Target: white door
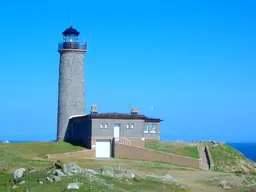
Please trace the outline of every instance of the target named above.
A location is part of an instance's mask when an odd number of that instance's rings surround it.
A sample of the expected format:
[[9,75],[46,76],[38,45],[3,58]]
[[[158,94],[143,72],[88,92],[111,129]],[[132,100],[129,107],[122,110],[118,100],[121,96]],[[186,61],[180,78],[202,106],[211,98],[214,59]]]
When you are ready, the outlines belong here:
[[118,142],[120,135],[120,124],[114,124],[114,139],[115,137]]
[[111,157],[111,147],[110,140],[96,140],[96,157],[100,157],[109,158]]

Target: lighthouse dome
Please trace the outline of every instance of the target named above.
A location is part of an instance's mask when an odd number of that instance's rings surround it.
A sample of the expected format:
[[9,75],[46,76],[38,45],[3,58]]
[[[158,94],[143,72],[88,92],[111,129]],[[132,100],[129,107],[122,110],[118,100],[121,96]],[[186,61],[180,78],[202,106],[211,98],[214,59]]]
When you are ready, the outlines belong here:
[[78,36],[79,34],[79,33],[76,29],[71,26],[65,30],[62,34],[65,36],[70,35],[74,35]]

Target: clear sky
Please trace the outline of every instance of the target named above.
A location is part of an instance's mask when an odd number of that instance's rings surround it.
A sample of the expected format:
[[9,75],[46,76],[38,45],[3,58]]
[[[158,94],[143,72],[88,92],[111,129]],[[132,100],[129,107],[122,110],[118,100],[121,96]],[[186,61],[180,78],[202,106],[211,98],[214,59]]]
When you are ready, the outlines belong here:
[[[72,24],[81,33],[80,40],[88,42],[88,52],[85,56],[86,108],[89,113],[91,104],[98,104],[100,112],[130,112],[130,107],[137,107],[142,114],[163,118],[161,133],[161,140],[202,140],[209,139],[223,141],[255,141],[256,129],[256,46],[255,1],[219,0],[210,1],[152,0],[132,0],[126,1],[110,0],[106,1],[100,0],[87,1],[49,0],[38,1],[26,0],[2,0],[0,7],[1,38],[0,55],[0,118],[1,122],[0,135],[0,140],[51,140],[56,138],[57,118],[58,75],[59,55],[57,48],[58,44],[62,39],[62,32]],[[155,110],[150,110],[153,104]]]

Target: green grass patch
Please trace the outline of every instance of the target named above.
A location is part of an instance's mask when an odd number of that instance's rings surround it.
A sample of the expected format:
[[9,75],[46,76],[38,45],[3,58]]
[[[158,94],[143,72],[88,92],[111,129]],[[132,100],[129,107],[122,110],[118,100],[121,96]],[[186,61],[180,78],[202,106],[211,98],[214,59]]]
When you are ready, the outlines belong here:
[[68,143],[62,142],[37,142],[35,143],[29,142],[25,143],[18,143],[0,144],[0,172],[9,172],[21,167],[33,169],[42,168],[46,167],[52,162],[44,159],[46,154],[64,153],[65,152],[77,151],[84,150],[84,148],[76,146],[74,146]]
[[145,148],[153,150],[162,152],[171,153],[178,155],[194,158],[199,159],[199,154],[197,146],[189,146],[185,144],[162,142],[154,141],[153,141],[146,142],[145,147]]
[[0,151],[4,150],[9,152],[10,153],[14,153],[24,157],[30,158],[33,157],[40,157],[44,158],[46,154],[52,154],[69,152],[76,151],[80,151],[85,149],[85,148],[78,146],[74,146],[71,144],[64,142],[25,142],[23,143],[14,143],[4,144],[0,144]]
[[242,173],[246,173],[246,170],[252,174],[254,173],[253,162],[248,159],[241,153],[232,147],[226,144],[221,144],[217,146],[209,146],[209,148],[212,158],[214,162],[214,170],[220,172],[232,172],[242,174]]
[[[41,192],[60,192],[75,191],[73,190],[67,190],[68,183],[72,183],[77,182],[81,183],[80,188],[79,190],[74,190],[78,192],[85,191],[97,192],[102,191],[113,191],[115,190],[106,189],[106,186],[98,182],[95,182],[90,180],[86,177],[81,175],[77,175],[74,177],[61,177],[61,181],[52,183],[46,180],[45,177],[45,173],[43,172],[39,172],[37,173],[25,173],[24,177],[22,178],[25,180],[25,184],[19,185],[15,185],[19,187],[16,189],[12,189],[12,188],[14,184],[8,184],[8,180],[12,178],[12,176],[7,174],[3,175],[0,174],[0,183],[1,181],[0,190],[2,192],[3,191],[10,192],[8,191],[17,192],[25,192],[27,188],[28,192],[32,191]],[[38,179],[44,182],[43,184],[39,184],[37,181]]]

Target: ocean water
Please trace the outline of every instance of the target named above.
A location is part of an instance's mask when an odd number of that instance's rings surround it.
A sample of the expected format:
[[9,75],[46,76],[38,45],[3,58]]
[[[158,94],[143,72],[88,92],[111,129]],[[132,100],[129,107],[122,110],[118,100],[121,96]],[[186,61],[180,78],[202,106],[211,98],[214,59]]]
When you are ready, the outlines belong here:
[[256,162],[256,143],[226,143],[229,145],[233,147],[239,151],[245,155],[243,156],[245,156],[255,162]]

